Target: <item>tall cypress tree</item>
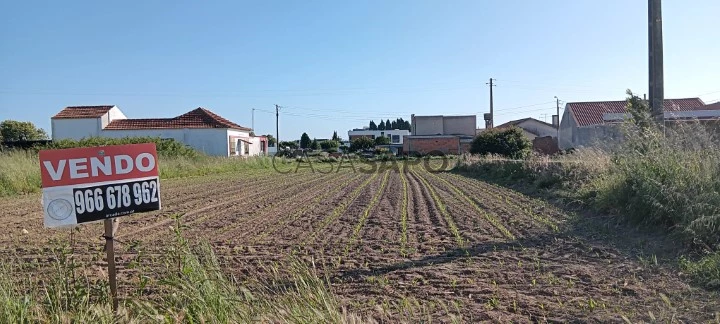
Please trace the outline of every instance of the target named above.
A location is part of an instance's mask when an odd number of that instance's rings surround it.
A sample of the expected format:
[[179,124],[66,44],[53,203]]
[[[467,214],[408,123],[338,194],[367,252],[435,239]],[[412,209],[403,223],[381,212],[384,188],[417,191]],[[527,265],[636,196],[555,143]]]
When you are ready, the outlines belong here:
[[378,127],[373,120],[371,120],[369,125],[369,129],[372,130],[378,130]]
[[377,128],[379,130],[384,130],[386,129],[386,125],[384,121],[381,120],[381,121]]

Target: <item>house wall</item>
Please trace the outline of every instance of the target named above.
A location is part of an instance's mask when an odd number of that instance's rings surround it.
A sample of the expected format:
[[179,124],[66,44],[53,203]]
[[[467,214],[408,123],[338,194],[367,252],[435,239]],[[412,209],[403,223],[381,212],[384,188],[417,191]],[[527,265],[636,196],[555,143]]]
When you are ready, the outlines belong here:
[[460,135],[475,136],[477,127],[476,120],[476,116],[472,115],[473,116],[443,116],[443,135]]
[[445,154],[459,154],[460,144],[460,138],[455,136],[444,136],[440,137],[406,137],[403,146],[403,152],[411,154],[419,153],[420,154],[426,154],[439,151]]
[[[51,119],[52,137],[53,140],[69,139],[75,140],[79,140],[84,138],[100,136],[101,126],[101,118],[71,118],[69,119]],[[107,119],[107,114],[102,117]]]
[[127,118],[118,107],[114,107],[109,110],[107,114],[101,118],[102,125],[102,129],[103,129],[112,121],[118,119],[127,119]]
[[[444,127],[443,116],[412,116],[412,135],[440,135],[444,134]],[[473,126],[473,130],[476,128]]]
[[546,136],[557,137],[557,128],[532,120],[527,120],[518,124],[517,126],[531,133],[536,134],[533,138],[536,137],[544,137]]
[[129,130],[103,130],[101,136],[113,138],[134,137],[157,137],[167,139],[174,139],[183,143],[199,151],[212,156],[229,156],[229,151],[227,129],[216,128],[218,129],[151,129]]

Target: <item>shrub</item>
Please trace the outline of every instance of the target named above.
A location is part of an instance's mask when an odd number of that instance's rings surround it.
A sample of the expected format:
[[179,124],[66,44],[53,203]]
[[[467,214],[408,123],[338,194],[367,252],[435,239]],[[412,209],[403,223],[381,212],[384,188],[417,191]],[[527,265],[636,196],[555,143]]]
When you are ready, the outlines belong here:
[[390,144],[390,138],[389,138],[385,136],[380,136],[375,138],[374,143],[376,145],[385,145]]
[[371,139],[367,137],[360,137],[355,139],[351,142],[350,151],[356,152],[354,151],[357,151],[367,149],[374,147],[374,141]]
[[319,143],[320,146],[323,150],[328,151],[337,151],[338,147],[340,146],[338,141],[330,140],[326,140],[328,141],[323,141]]
[[515,127],[510,128],[492,129],[486,131],[478,135],[472,142],[470,150],[471,153],[484,155],[489,154],[494,154],[515,159],[521,159],[527,157],[531,151],[532,144],[529,140],[523,133],[522,129]]
[[173,139],[162,139],[158,137],[133,137],[117,138],[91,137],[78,140],[72,140],[68,139],[52,141],[51,143],[36,147],[36,150],[49,149],[59,149],[83,147],[91,147],[113,145],[140,144],[141,143],[155,143],[159,155],[173,157],[183,157],[194,158],[203,156],[203,154],[188,146],[180,142]]

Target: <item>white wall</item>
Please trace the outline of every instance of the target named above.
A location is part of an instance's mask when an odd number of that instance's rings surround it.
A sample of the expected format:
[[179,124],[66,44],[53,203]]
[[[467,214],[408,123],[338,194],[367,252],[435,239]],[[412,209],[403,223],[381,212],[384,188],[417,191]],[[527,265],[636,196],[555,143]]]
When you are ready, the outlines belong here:
[[[375,138],[383,136],[390,138],[392,144],[403,144],[403,136],[410,135],[410,131],[406,130],[352,130],[348,132],[348,138],[351,138],[353,136],[375,136]],[[392,135],[399,135],[399,142],[392,142]]]
[[528,120],[516,125],[519,127],[529,132],[536,134],[540,137],[550,136],[553,137],[557,137],[557,129],[549,125],[544,124],[534,120]]
[[[52,137],[53,140],[69,139],[78,140],[90,137],[96,137],[100,135],[101,125],[101,118],[86,118],[82,119],[74,118],[68,119],[51,119]],[[102,117],[106,118],[107,115]]]
[[218,129],[152,129],[130,130],[103,130],[101,134],[102,136],[114,138],[133,137],[146,137],[144,136],[172,139],[179,141],[195,149],[208,155],[217,156],[229,156],[229,144],[227,134],[227,129],[216,128]]
[[111,121],[119,119],[127,119],[127,118],[118,107],[114,106],[116,107],[111,108],[105,116],[103,116],[101,120],[102,124],[102,128],[104,129]]

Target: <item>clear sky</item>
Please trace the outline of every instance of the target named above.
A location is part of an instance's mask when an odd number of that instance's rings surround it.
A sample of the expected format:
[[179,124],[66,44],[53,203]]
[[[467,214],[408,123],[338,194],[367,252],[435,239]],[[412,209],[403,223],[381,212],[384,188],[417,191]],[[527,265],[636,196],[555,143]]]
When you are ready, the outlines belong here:
[[[296,139],[306,130],[311,137],[328,138],[334,129],[345,139],[349,129],[366,125],[371,120],[409,118],[411,114],[478,114],[478,126],[482,127],[482,114],[489,110],[488,78],[497,78],[495,93],[496,125],[512,119],[549,116],[555,112],[554,95],[565,101],[623,100],[627,87],[640,94],[647,93],[647,1],[643,0],[506,0],[456,0],[290,1],[1,1],[0,10],[0,119],[29,120],[49,130],[51,116],[67,105],[117,104],[129,118],[172,117],[202,106],[242,125],[251,126],[251,109],[255,107],[255,132],[275,134],[274,104],[281,104],[280,139]],[[699,96],[708,103],[720,100],[720,28],[717,23],[720,0],[663,0],[666,98]]]

